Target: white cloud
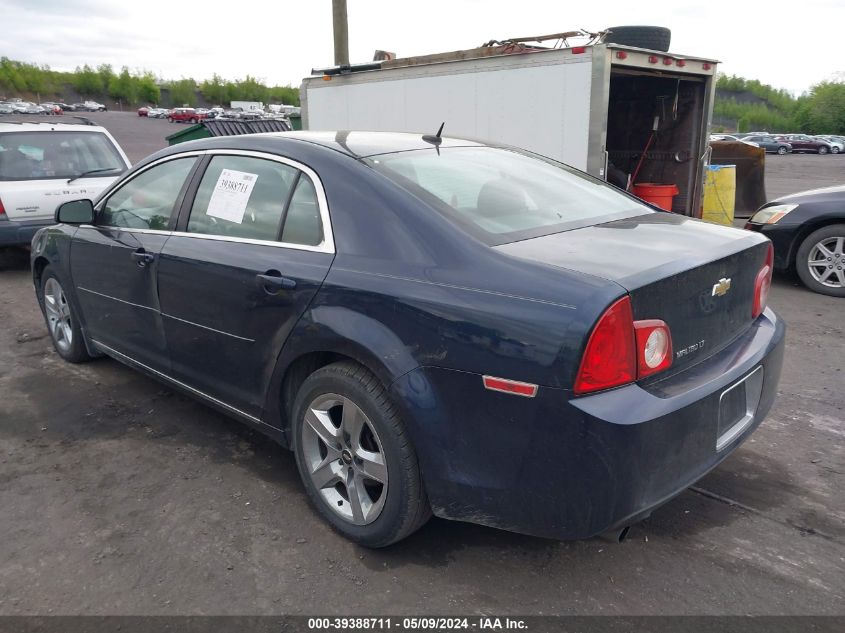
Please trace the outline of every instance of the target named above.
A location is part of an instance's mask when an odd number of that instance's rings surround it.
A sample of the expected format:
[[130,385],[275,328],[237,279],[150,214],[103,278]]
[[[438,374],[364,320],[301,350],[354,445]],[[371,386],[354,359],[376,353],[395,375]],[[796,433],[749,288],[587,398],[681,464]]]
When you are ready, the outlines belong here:
[[[805,0],[797,12],[794,5],[757,3],[716,0],[707,3],[677,0],[673,3],[644,3],[616,0],[580,4],[541,0],[428,0],[424,2],[348,0],[350,53],[353,63],[371,60],[374,49],[392,50],[403,56],[469,48],[489,40],[582,28],[596,30],[619,24],[657,24],[673,29],[672,52],[712,57],[722,60],[721,70],[799,92],[843,69],[838,36],[824,36],[827,24],[834,30],[845,21],[845,3],[832,0]],[[333,64],[331,0],[316,0],[295,2],[255,0],[243,4],[206,2],[175,3],[170,0],[143,0],[131,3],[89,0],[0,0],[4,37],[2,55],[66,70],[85,63],[150,69],[165,78],[193,77],[200,81],[215,72],[227,78],[241,78],[249,73],[271,83],[298,85],[311,68]]]

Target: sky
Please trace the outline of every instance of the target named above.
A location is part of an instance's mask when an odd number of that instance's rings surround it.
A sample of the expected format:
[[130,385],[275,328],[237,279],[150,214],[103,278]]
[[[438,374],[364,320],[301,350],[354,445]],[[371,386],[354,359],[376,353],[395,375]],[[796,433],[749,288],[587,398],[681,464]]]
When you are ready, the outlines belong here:
[[[817,82],[836,78],[845,81],[845,40],[840,32],[845,20],[844,0],[804,0],[799,3],[734,0],[639,2],[628,0],[575,2],[536,0],[348,0],[350,60],[354,63],[371,61],[376,48],[396,52],[400,57],[472,48],[486,41],[582,29],[597,31],[611,26],[645,24],[665,26],[672,30],[671,52],[720,59],[719,71],[761,81],[799,95]],[[215,73],[230,80],[249,74],[271,84],[298,86],[311,69],[333,65],[331,0],[250,0],[242,5],[236,2],[153,0],[127,2],[112,0],[0,0],[0,56],[49,66],[57,70],[73,70],[77,65],[109,63],[116,69],[151,70],[164,80],[192,77],[199,82]]]

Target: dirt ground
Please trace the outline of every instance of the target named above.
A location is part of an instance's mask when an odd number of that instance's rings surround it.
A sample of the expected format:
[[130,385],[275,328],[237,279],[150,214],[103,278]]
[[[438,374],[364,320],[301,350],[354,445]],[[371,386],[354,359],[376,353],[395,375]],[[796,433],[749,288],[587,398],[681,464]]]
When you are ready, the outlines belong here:
[[[786,360],[777,404],[753,437],[707,477],[636,526],[622,545],[602,540],[562,543],[435,519],[409,539],[387,550],[368,551],[339,538],[309,508],[291,455],[267,438],[107,358],[79,366],[64,363],[53,350],[34,297],[25,251],[5,251],[0,258],[0,615],[21,614],[604,614],[843,614],[845,610],[845,402],[843,301],[810,293],[789,276],[776,277],[769,304],[789,323]],[[788,156],[770,158],[769,188],[775,195],[841,181],[845,157]],[[120,113],[90,114],[110,128],[134,161],[163,145],[163,136],[182,127]]]

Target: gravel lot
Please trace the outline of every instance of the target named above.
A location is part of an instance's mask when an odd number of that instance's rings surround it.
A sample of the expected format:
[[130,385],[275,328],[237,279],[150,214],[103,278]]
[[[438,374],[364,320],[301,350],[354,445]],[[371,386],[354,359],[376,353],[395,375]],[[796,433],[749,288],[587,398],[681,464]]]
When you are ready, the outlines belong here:
[[[0,532],[0,614],[451,614],[845,614],[845,435],[842,300],[808,293],[790,276],[776,278],[770,303],[790,324],[780,396],[768,418],[750,440],[707,477],[634,527],[622,545],[598,539],[567,543],[532,538],[466,524],[434,520],[408,540],[382,552],[362,549],[336,536],[308,507],[292,456],[261,435],[107,358],[77,366],[64,363],[53,351],[31,287],[27,254],[21,251],[0,252]],[[768,157],[767,179],[771,196],[841,181],[845,156]],[[163,138],[180,126],[112,112],[87,115],[110,128],[134,162],[164,144]]]

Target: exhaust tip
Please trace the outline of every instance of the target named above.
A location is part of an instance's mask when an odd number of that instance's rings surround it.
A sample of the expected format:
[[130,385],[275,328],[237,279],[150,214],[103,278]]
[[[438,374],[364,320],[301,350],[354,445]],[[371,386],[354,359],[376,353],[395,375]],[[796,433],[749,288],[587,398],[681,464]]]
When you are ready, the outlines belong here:
[[598,535],[596,538],[609,543],[621,543],[625,541],[631,526],[625,526],[624,528],[609,530]]

